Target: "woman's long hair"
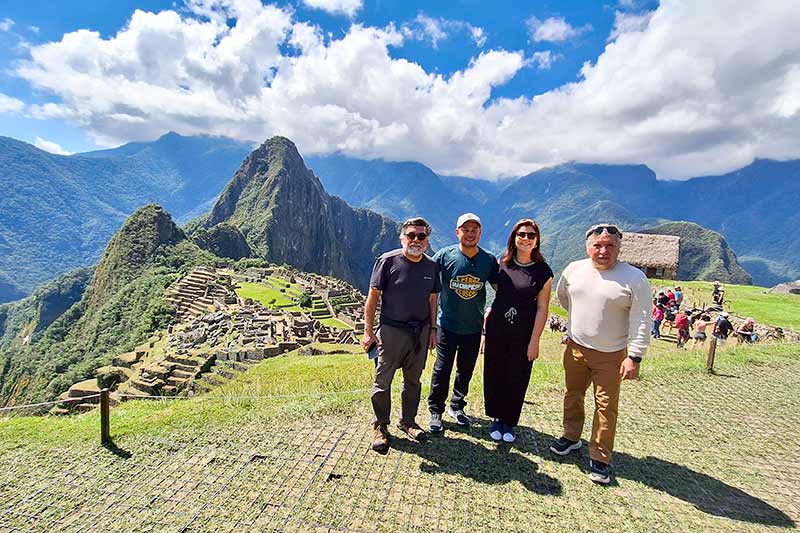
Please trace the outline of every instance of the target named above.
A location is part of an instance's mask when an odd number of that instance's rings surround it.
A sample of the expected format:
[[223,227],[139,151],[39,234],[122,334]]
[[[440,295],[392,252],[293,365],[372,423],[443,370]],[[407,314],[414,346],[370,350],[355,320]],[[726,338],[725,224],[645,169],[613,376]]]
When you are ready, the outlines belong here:
[[520,227],[527,226],[532,226],[536,234],[536,245],[531,253],[531,257],[534,262],[546,262],[540,251],[542,241],[541,234],[538,224],[533,219],[520,219],[513,227],[509,235],[507,242],[507,248],[500,261],[508,266],[513,263],[517,249],[515,243],[516,233]]

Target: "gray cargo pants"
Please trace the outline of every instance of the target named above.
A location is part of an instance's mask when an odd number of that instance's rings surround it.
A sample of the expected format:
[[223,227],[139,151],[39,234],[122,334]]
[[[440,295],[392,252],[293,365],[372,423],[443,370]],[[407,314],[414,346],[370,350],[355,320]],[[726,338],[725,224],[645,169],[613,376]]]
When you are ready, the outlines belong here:
[[391,411],[391,385],[396,370],[403,369],[403,386],[401,396],[401,413],[400,420],[405,424],[413,424],[417,415],[421,394],[421,385],[420,378],[424,368],[429,344],[430,326],[426,325],[421,329],[418,350],[414,350],[414,340],[409,332],[403,329],[381,324],[377,334],[379,343],[377,363],[371,397],[374,413],[373,423],[389,424]]

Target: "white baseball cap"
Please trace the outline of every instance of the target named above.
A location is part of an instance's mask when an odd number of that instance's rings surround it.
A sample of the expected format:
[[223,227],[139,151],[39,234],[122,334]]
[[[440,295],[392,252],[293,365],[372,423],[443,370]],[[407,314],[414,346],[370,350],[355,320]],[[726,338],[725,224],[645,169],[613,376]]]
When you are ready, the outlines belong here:
[[481,221],[479,217],[473,213],[465,213],[458,218],[456,227],[459,228],[467,222],[472,221],[476,222],[478,225],[482,227]]

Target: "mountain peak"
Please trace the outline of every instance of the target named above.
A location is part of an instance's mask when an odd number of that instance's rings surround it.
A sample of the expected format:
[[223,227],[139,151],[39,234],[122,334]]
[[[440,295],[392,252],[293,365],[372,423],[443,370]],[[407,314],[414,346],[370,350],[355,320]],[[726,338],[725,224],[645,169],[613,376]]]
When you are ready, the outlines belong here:
[[137,210],[126,220],[122,227],[111,239],[97,267],[92,284],[92,302],[99,302],[108,294],[132,279],[147,266],[151,264],[159,253],[163,253],[165,247],[174,245],[186,239],[184,232],[176,225],[169,214],[160,205],[150,204]]

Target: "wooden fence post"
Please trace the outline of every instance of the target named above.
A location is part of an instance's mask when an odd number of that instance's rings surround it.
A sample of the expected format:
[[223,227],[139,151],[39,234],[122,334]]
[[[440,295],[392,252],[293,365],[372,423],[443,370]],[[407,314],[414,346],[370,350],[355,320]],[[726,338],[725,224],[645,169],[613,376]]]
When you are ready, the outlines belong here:
[[100,407],[101,429],[101,444],[105,445],[111,442],[110,431],[110,417],[109,394],[109,388],[103,388],[100,393]]
[[713,334],[710,341],[707,362],[707,372],[710,374],[714,372],[714,366],[715,354],[718,340]]

